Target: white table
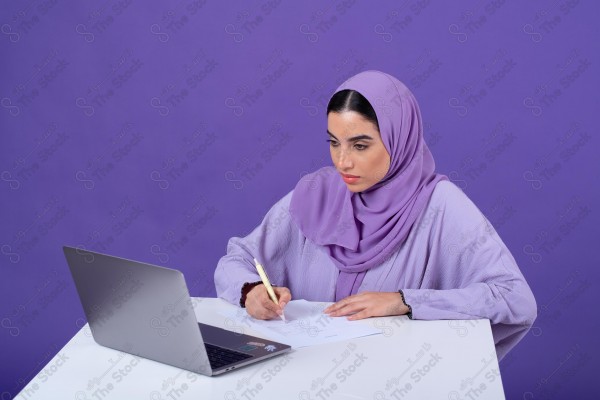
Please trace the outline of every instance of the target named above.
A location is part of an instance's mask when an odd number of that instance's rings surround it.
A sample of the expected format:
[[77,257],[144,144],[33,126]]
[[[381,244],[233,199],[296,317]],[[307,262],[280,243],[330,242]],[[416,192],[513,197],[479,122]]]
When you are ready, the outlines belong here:
[[[283,355],[215,377],[207,377],[101,346],[95,343],[86,324],[15,398],[20,400],[39,399],[102,400],[107,399],[144,399],[151,400],[212,399],[235,400],[274,399],[322,400],[329,399],[446,399],[450,400],[505,399],[489,322],[485,320],[453,321],[419,321],[401,317],[370,318],[369,322],[384,333],[345,341],[297,349]],[[220,299],[210,298],[192,298],[198,321],[246,333],[261,335],[222,316],[219,312],[233,306]]]

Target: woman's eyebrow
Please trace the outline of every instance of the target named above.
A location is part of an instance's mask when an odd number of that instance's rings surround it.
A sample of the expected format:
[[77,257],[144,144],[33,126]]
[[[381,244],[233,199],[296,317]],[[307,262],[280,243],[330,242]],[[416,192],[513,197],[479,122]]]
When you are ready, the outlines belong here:
[[[356,136],[347,139],[348,142],[355,142],[361,140],[373,140],[373,138],[372,137],[365,134],[360,135]],[[337,137],[327,130],[327,133],[331,136],[337,140],[338,140]]]

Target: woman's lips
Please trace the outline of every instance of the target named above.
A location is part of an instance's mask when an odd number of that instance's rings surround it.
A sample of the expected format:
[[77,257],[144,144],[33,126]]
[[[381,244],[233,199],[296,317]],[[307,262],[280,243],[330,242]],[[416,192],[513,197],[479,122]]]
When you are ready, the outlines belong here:
[[341,174],[344,181],[345,182],[349,184],[351,184],[356,183],[359,179],[360,177],[352,175],[345,174]]

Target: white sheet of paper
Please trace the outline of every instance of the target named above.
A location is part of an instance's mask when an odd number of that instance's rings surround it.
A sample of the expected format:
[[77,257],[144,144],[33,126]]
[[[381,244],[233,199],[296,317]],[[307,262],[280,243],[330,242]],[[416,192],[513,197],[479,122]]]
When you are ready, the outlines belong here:
[[322,312],[330,303],[309,302],[305,300],[292,300],[286,306],[284,310],[287,323],[280,319],[266,320],[258,320],[248,315],[246,309],[238,309],[223,313],[228,319],[225,323],[238,332],[240,327],[249,327],[264,334],[266,338],[286,344],[296,348],[356,338],[380,333],[382,332],[365,321],[348,321],[346,317],[331,317]]

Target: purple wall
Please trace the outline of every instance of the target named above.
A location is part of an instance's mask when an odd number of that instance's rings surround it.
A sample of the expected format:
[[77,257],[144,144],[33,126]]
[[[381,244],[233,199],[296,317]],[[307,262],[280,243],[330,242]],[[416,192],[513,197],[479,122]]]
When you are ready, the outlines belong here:
[[426,128],[425,137],[436,159],[437,167],[465,191],[492,222],[514,255],[538,300],[539,317],[529,335],[500,363],[507,398],[591,398],[599,357],[597,342],[598,256],[592,243],[598,239],[599,169],[596,132],[599,103],[598,2],[569,0],[520,2],[495,0],[455,2],[407,1],[366,2],[344,1],[290,3],[273,0],[228,3],[211,1],[147,2],[137,1],[75,2],[36,0],[24,2],[2,2],[0,46],[0,194],[2,204],[0,218],[0,400],[11,399],[84,324],[84,316],[60,246],[68,244],[183,270],[194,296],[215,296],[212,273],[231,236],[245,235],[255,227],[272,204],[291,189],[303,174],[329,164],[325,109],[330,94],[348,76],[365,69],[380,69],[405,81],[419,100]]

